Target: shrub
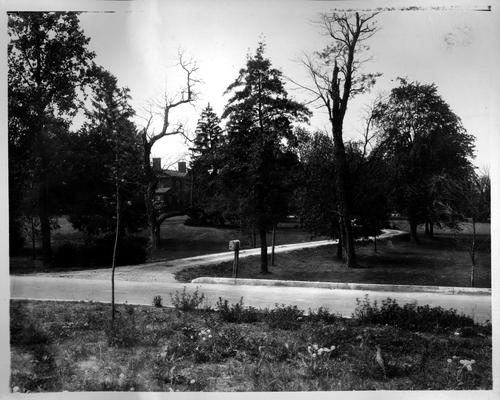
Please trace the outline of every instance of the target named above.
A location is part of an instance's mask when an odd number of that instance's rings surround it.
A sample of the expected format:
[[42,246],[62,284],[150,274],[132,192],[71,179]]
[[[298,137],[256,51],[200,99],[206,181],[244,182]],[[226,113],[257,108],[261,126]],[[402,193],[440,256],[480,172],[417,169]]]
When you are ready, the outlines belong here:
[[176,291],[171,297],[172,303],[176,309],[184,311],[192,311],[198,309],[205,299],[205,295],[199,292],[198,286],[193,293],[187,293],[185,285],[182,292]]
[[473,327],[474,323],[473,319],[467,316],[458,314],[456,310],[452,309],[443,309],[442,307],[418,306],[413,303],[400,306],[395,299],[388,298],[382,301],[382,305],[380,307],[375,300],[372,305],[366,295],[363,301],[356,299],[357,305],[353,315],[358,321],[379,324],[386,324],[396,326],[402,329],[426,332],[445,332],[459,328],[469,327]]
[[163,307],[162,298],[160,295],[155,295],[157,296],[154,296],[152,304],[154,304],[152,305],[159,308]]
[[243,296],[238,303],[233,304],[229,304],[228,300],[223,300],[220,296],[216,306],[216,311],[224,321],[228,322],[241,323],[251,323],[256,322],[260,320],[259,310],[251,306],[246,308],[243,305]]
[[88,254],[82,246],[78,246],[68,242],[66,242],[54,250],[53,259],[53,265],[58,267],[79,266],[85,266],[89,264],[89,260],[87,258]]
[[310,322],[317,323],[321,322],[323,323],[330,324],[336,322],[339,318],[339,316],[335,314],[331,313],[330,313],[328,309],[323,307],[319,307],[317,311],[315,313],[313,310],[309,309],[309,313],[306,319]]
[[[114,243],[114,234],[108,234],[94,240],[93,244],[79,245],[67,242],[63,244],[54,251],[53,265],[59,267],[83,267],[90,266],[107,267],[111,267]],[[128,265],[137,264],[145,262],[147,253],[147,239],[142,237],[126,236],[119,239],[117,251],[116,265]]]
[[22,222],[18,219],[11,218],[9,225],[9,252],[10,256],[20,255],[25,243],[25,239],[23,235],[21,226]]
[[304,315],[303,310],[298,309],[298,307],[294,305],[285,306],[284,304],[280,305],[276,304],[274,309],[267,311],[265,315],[265,319],[268,324],[270,328],[276,329],[293,330],[299,329],[304,319]]
[[[117,265],[131,265],[145,262],[147,253],[148,239],[143,237],[130,236],[120,237],[119,240],[117,250],[117,257],[116,261]],[[111,265],[115,237],[114,234],[109,234],[95,240],[94,248],[92,250],[93,261],[94,261],[96,265],[102,265],[107,266]]]

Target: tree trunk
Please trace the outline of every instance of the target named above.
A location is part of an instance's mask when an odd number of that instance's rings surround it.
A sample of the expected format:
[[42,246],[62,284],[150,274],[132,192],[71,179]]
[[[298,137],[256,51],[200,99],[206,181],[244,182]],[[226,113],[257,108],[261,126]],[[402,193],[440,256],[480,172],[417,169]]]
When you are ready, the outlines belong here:
[[159,244],[159,230],[157,226],[157,220],[156,211],[154,207],[154,196],[156,184],[149,182],[147,186],[145,197],[147,219],[148,223],[150,243],[150,250],[154,251],[158,248]]
[[115,238],[113,250],[112,265],[112,275],[111,279],[112,287],[111,289],[112,293],[112,321],[116,320],[115,319],[115,279],[114,281],[115,274],[116,260],[118,241],[120,226],[120,221],[119,200],[119,185],[117,179],[116,184],[116,217]]
[[429,227],[429,223],[427,220],[425,223],[425,235],[428,236],[430,235]]
[[338,233],[337,231],[338,240],[336,257],[338,260],[342,260],[343,258],[343,250],[342,231],[341,224],[339,221],[339,225],[337,229]]
[[417,223],[414,219],[410,219],[409,221],[410,227],[410,240],[418,245],[419,241],[417,233],[417,228],[418,224]]
[[[345,228],[346,258],[346,267],[351,268],[356,267],[357,263],[354,245],[354,236],[352,232],[351,222],[349,218],[344,221]],[[350,213],[346,214],[350,217]]]
[[276,224],[273,224],[272,235],[272,246],[271,261],[271,265],[274,266],[275,264],[275,250],[276,232]]
[[36,240],[35,221],[35,217],[33,216],[30,217],[31,221],[31,232],[32,250],[32,257],[34,261],[36,258]]
[[145,193],[145,205],[149,231],[150,247],[151,252],[156,250],[159,246],[160,236],[160,232],[158,224],[158,218],[154,203],[155,195],[157,184],[157,178],[156,173],[152,167],[150,159],[151,153],[151,145],[147,140],[147,138],[144,134],[142,138],[143,144],[143,159],[144,183],[146,188]]
[[348,184],[347,181],[348,169],[346,158],[345,149],[342,136],[342,124],[340,120],[336,123],[332,123],[332,133],[334,141],[334,152],[336,163],[336,167],[335,171],[336,177],[336,183],[342,217],[343,233],[343,246],[345,247],[346,255],[346,267],[351,268],[356,266],[356,259],[351,222],[351,208]]
[[470,253],[471,259],[471,270],[470,283],[471,287],[475,287],[475,277],[476,255],[476,232],[475,219],[473,216],[472,221],[473,234],[472,238],[471,249]]
[[268,266],[267,253],[267,246],[266,229],[260,226],[259,231],[260,240],[261,254],[261,273],[264,274],[269,274]]
[[434,223],[432,222],[430,222],[429,227],[429,235],[432,239],[434,236]]
[[42,247],[42,253],[43,261],[44,265],[50,265],[51,260],[52,256],[51,239],[50,215],[48,208],[48,185],[44,176],[40,185],[39,192],[39,215],[41,231]]

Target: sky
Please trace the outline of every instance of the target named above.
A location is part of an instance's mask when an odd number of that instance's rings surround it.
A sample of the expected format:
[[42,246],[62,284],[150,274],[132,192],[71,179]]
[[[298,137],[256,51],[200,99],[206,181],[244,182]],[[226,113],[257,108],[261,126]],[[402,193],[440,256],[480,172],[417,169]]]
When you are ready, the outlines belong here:
[[[355,7],[360,10],[377,6],[399,6],[395,1],[368,2],[356,1],[228,1],[152,1],[99,2],[93,10],[114,10],[114,13],[91,12],[81,15],[81,26],[91,39],[90,46],[97,54],[96,61],[116,75],[120,85],[130,88],[138,126],[143,126],[147,105],[153,100],[160,100],[164,94],[175,95],[184,82],[180,69],[176,65],[179,48],[199,64],[198,76],[203,82],[198,86],[199,100],[192,106],[185,106],[172,114],[172,119],[183,123],[192,135],[201,111],[209,102],[217,113],[221,114],[228,97],[223,95],[226,87],[236,79],[239,69],[244,67],[247,54],[253,54],[259,41],[264,40],[267,46],[266,53],[275,67],[280,68],[285,76],[304,84],[311,82],[299,60],[304,55],[323,48],[329,42],[315,22],[321,12]],[[345,136],[358,139],[363,126],[363,111],[376,95],[387,95],[397,83],[396,77],[404,77],[424,83],[436,83],[439,93],[461,119],[467,131],[477,137],[475,164],[479,167],[489,167],[493,131],[492,112],[498,106],[492,88],[498,53],[494,52],[499,31],[494,22],[493,13],[474,11],[487,6],[485,2],[457,1],[458,9],[432,10],[434,2],[419,2],[423,9],[416,11],[384,11],[377,16],[378,33],[369,41],[372,60],[364,66],[365,72],[379,72],[383,74],[370,93],[354,98],[349,107],[345,125]],[[186,145],[183,137],[168,137],[153,146],[153,156],[162,157],[165,166],[186,155]],[[328,129],[328,121],[324,109],[312,107],[311,129]],[[290,81],[285,85],[291,96],[300,101],[307,101],[312,98]]]
[[[425,83],[436,83],[439,93],[461,119],[467,131],[476,137],[476,158],[473,162],[479,167],[490,167],[492,138],[499,128],[493,112],[500,107],[493,89],[499,54],[497,49],[500,32],[493,12],[479,12],[489,4],[483,0],[459,0],[447,3],[446,10],[433,10],[432,6],[443,5],[436,0],[419,1],[420,11],[400,11],[403,2],[392,0],[369,1],[261,0],[248,1],[238,0],[124,0],[120,1],[102,0],[64,2],[60,0],[38,2],[18,0],[11,9],[60,9],[87,10],[80,16],[82,29],[90,39],[90,48],[96,52],[96,61],[117,76],[119,84],[130,89],[138,127],[144,126],[147,106],[154,100],[161,100],[164,95],[175,95],[185,82],[176,63],[179,49],[199,64],[198,76],[203,82],[198,86],[199,98],[193,106],[183,106],[171,114],[171,121],[183,123],[192,136],[201,110],[209,103],[220,116],[228,99],[224,89],[237,78],[239,69],[245,66],[247,54],[253,54],[260,40],[267,42],[266,54],[274,66],[282,70],[284,76],[306,85],[311,82],[299,58],[325,47],[328,42],[316,22],[320,13],[353,8],[360,10],[378,7],[395,7],[397,11],[383,11],[376,18],[379,31],[369,42],[372,60],[364,66],[364,72],[379,72],[383,74],[369,93],[355,98],[350,102],[343,132],[348,139],[360,138],[365,107],[378,95],[387,95],[397,84],[397,76]],[[187,156],[187,146],[182,136],[163,138],[153,146],[153,156],[162,157],[164,167]],[[328,120],[324,108],[310,107],[314,114],[311,120],[311,130],[328,129]],[[311,96],[289,81],[286,86],[290,95],[302,102],[311,101]],[[153,124],[156,131],[160,129],[161,119],[158,115]]]

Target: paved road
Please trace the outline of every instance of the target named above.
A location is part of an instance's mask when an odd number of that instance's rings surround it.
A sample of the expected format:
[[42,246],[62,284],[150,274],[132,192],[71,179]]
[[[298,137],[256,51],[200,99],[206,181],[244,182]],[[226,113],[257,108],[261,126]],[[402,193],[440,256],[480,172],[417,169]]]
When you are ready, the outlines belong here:
[[[478,323],[491,319],[491,295],[451,295],[438,293],[386,292],[377,291],[328,289],[288,287],[248,286],[213,284],[185,284],[177,282],[151,282],[123,281],[117,280],[116,285],[116,299],[117,303],[142,304],[151,304],[154,295],[162,295],[165,305],[170,305],[170,294],[185,287],[191,292],[198,286],[201,292],[206,295],[208,304],[214,304],[220,296],[232,302],[236,302],[243,296],[245,304],[257,307],[272,307],[276,303],[295,304],[300,308],[306,310],[310,308],[315,309],[322,306],[348,317],[356,307],[356,298],[363,298],[367,293],[371,300],[381,301],[389,296],[398,300],[400,304],[414,302],[447,308],[454,308],[461,312],[472,316]],[[110,280],[88,279],[36,276],[12,276],[10,281],[11,287],[11,299],[28,298],[42,300],[79,300],[109,302],[111,297]]]
[[[116,303],[143,304],[151,304],[154,295],[162,295],[165,305],[171,305],[169,295],[186,287],[188,291],[194,291],[197,285],[206,296],[208,303],[212,305],[221,297],[236,303],[243,295],[245,304],[257,307],[272,307],[277,303],[294,304],[304,310],[325,307],[344,316],[350,316],[356,307],[356,298],[363,298],[367,293],[371,300],[382,300],[388,297],[397,299],[400,304],[414,302],[447,308],[455,308],[460,312],[473,316],[478,323],[491,319],[491,296],[474,294],[454,295],[438,293],[406,292],[390,292],[362,290],[325,289],[300,287],[250,286],[223,284],[187,284],[176,281],[173,276],[174,272],[190,266],[216,263],[233,259],[232,251],[164,262],[131,266],[117,267],[116,272]],[[111,273],[109,268],[97,270],[75,271],[53,273],[44,273],[22,276],[10,276],[11,298],[16,299],[28,298],[42,300],[75,300],[109,302],[111,297],[110,279]],[[313,242],[276,246],[276,253],[331,244],[335,241],[318,241]],[[250,249],[239,252],[241,257],[259,254],[260,249]],[[400,231],[388,230],[380,237],[389,237],[404,233]]]

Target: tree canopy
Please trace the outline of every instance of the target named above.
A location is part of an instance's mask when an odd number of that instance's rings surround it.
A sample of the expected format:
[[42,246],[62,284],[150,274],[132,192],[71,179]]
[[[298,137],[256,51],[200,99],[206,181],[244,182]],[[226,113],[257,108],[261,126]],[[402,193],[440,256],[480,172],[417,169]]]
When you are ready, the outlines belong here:
[[424,222],[439,223],[439,216],[434,205],[439,201],[440,191],[435,189],[436,179],[456,180],[468,175],[473,168],[471,163],[474,147],[474,137],[466,132],[459,118],[437,92],[437,87],[433,84],[423,84],[400,79],[400,86],[393,89],[388,99],[379,103],[375,111],[375,122],[380,132],[378,148],[390,164],[392,174],[392,198],[396,208],[408,216],[412,238],[416,240],[416,225]]
[[50,262],[51,252],[50,217],[53,211],[52,189],[59,176],[60,166],[57,149],[57,136],[68,132],[71,120],[76,114],[82,104],[81,89],[93,79],[89,73],[95,54],[88,49],[89,38],[85,35],[80,27],[77,13],[49,12],[38,13],[24,12],[10,12],[8,16],[8,92],[10,169],[9,170],[11,227],[15,230],[19,207],[26,192],[23,188],[27,186],[38,192],[35,203],[35,210],[40,220],[44,261]]

